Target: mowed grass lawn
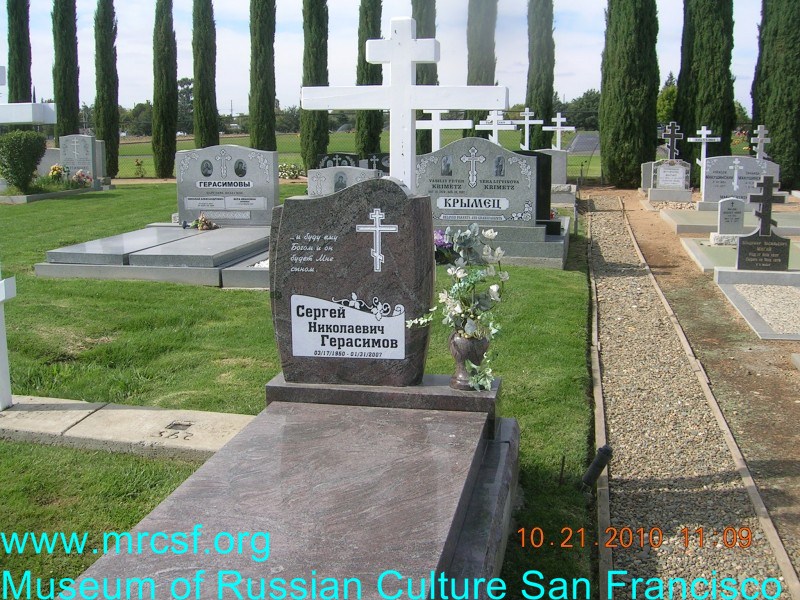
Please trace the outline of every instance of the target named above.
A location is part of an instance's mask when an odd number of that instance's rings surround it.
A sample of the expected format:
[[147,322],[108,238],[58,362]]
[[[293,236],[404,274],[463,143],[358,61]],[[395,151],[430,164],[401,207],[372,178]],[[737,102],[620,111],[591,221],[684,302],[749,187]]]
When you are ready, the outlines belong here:
[[[177,205],[175,184],[126,186],[114,191],[16,206],[0,205],[0,262],[3,277],[16,276],[18,296],[5,304],[13,393],[138,405],[256,414],[264,407],[264,384],[280,370],[267,292],[218,289],[149,282],[38,279],[32,265],[43,260],[48,249],[134,230],[152,222],[167,221]],[[559,547],[563,528],[594,530],[594,519],[579,485],[591,448],[592,415],[586,362],[588,298],[584,237],[573,237],[569,267],[566,271],[514,267],[498,315],[504,327],[495,344],[494,368],[504,381],[500,414],[518,419],[521,429],[520,484],[524,504],[515,517],[515,529],[540,527],[555,547],[521,548],[517,534],[510,537],[503,576],[510,588],[509,597],[519,597],[523,572],[533,568],[548,577],[591,577],[592,563],[589,549]],[[129,529],[195,469],[197,464],[0,441],[0,504],[3,508],[0,531],[89,531],[90,540],[99,540],[103,531]],[[95,557],[29,554],[3,558],[3,567],[17,576],[31,568],[34,577],[74,577]],[[446,341],[449,332],[439,323],[433,328],[427,370],[438,373],[453,372]],[[301,185],[281,186],[282,197],[304,192]],[[440,269],[439,280],[443,286],[447,275]]]

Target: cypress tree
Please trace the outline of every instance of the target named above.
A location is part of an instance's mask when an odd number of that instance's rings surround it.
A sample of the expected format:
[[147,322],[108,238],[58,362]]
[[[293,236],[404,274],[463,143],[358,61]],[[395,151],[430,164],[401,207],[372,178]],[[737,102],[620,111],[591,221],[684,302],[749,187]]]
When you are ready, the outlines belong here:
[[794,189],[800,186],[800,28],[800,3],[788,0],[781,2],[762,0],[762,20],[759,30],[759,55],[752,88],[753,110],[753,125],[765,124],[772,142],[767,148],[768,155],[781,166],[781,181],[783,189]]
[[[328,12],[326,0],[303,0],[304,52],[302,86],[328,86],[327,54],[328,30]],[[300,118],[301,155],[307,170],[315,167],[317,156],[327,150],[329,139],[328,116],[327,111],[321,110],[300,110]]]
[[[526,105],[535,113],[536,118],[548,121],[553,115],[555,48],[553,33],[553,0],[529,0],[528,9],[528,57],[529,61]],[[551,148],[553,132],[543,131],[541,127],[532,127],[530,134],[530,148]]]
[[685,140],[702,126],[706,124],[722,141],[708,145],[708,156],[730,155],[731,134],[736,122],[733,89],[733,79],[730,69],[733,41],[733,0],[684,0],[684,27],[682,41],[681,67],[677,84],[677,98],[675,108],[676,119],[685,135],[683,143],[679,143],[680,157],[693,166],[694,182],[699,179],[699,167],[694,163],[700,152],[699,145],[690,143]]
[[96,95],[94,115],[95,119],[95,136],[106,142],[106,172],[109,177],[116,177],[118,170],[119,140],[119,119],[117,57],[115,44],[117,33],[117,28],[113,0],[98,0],[95,16],[95,51]]
[[606,180],[620,187],[637,187],[640,181],[641,163],[654,159],[657,140],[656,104],[659,87],[659,75],[656,51],[658,25],[655,0],[609,0],[606,17],[605,46],[602,57],[602,83],[599,113],[602,170]]
[[195,145],[198,149],[219,144],[219,118],[216,99],[216,32],[213,11],[212,0],[193,0],[193,37],[192,42],[194,70],[194,125]]
[[262,150],[277,151],[275,103],[276,98],[274,40],[275,36],[276,12],[275,0],[251,0],[250,9],[251,60],[250,77],[250,135],[251,147]]
[[[496,60],[495,53],[495,36],[498,0],[469,0],[468,7],[467,36],[467,58],[468,64],[467,85],[494,85]],[[467,118],[473,121],[473,129],[469,135],[487,138],[490,134],[486,131],[475,131],[474,127],[481,120],[485,119],[488,111],[467,111]]]
[[77,29],[76,0],[54,0],[52,15],[52,19],[54,42],[54,65],[53,69],[54,99],[57,106],[57,121],[55,127],[55,140],[57,145],[60,136],[79,133],[80,127],[80,112],[78,78]]
[[154,46],[153,64],[154,82],[152,120],[152,144],[156,177],[163,178],[172,177],[175,159],[178,109],[177,68],[177,49],[173,21],[173,0],[157,0],[156,7],[153,42]]
[[[412,17],[416,22],[417,38],[436,38],[436,0],[412,0]],[[416,79],[416,85],[438,85],[438,80],[437,64],[432,63],[417,64]],[[432,132],[428,130],[418,130],[416,136],[417,154],[431,153],[432,148]],[[430,115],[425,114],[421,110],[417,112],[417,120],[424,119],[430,119]]]
[[31,49],[29,27],[29,0],[7,0],[8,28],[8,103],[31,103]]
[[[379,39],[381,35],[381,22],[382,0],[361,0],[359,12],[357,74],[356,85],[380,85],[382,81],[382,64],[371,64],[366,61],[366,41],[370,39]],[[383,114],[381,110],[356,111],[356,137],[355,141],[356,153],[362,156],[371,153],[379,153],[381,149],[381,134],[383,127]]]

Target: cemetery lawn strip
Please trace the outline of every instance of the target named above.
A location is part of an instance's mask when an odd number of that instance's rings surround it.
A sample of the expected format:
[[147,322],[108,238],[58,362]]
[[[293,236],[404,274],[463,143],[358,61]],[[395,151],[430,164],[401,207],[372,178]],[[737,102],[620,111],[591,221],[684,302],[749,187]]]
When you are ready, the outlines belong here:
[[[89,451],[16,442],[0,441],[0,471],[3,481],[0,491],[0,503],[3,507],[3,523],[0,529],[8,536],[13,533],[23,535],[27,532],[65,533],[68,538],[73,531],[81,536],[88,532],[87,552],[66,554],[61,546],[51,553],[35,553],[29,546],[24,554],[4,553],[2,569],[10,572],[16,581],[29,569],[33,578],[75,578],[103,554],[102,532],[129,530],[197,469],[199,463],[170,459],[151,459],[102,451]],[[99,548],[98,555],[91,552],[92,548]]]
[[[175,184],[126,186],[108,193],[15,206],[0,206],[0,255],[4,276],[17,276],[18,296],[6,306],[13,393],[159,407],[256,414],[264,407],[264,386],[280,369],[266,292],[221,289],[148,282],[40,279],[33,276],[33,264],[44,260],[46,250],[134,230],[153,222],[167,222],[175,209]],[[503,575],[509,586],[509,597],[518,597],[524,572],[535,568],[547,578],[592,577],[591,545],[594,539],[593,513],[588,509],[579,483],[590,455],[592,423],[587,349],[588,293],[584,237],[573,237],[567,271],[510,267],[511,278],[497,313],[504,330],[494,344],[496,373],[504,379],[500,416],[515,417],[521,426],[520,484],[525,506],[515,514]],[[448,331],[437,320],[432,332],[427,373],[452,373],[454,363],[447,348]],[[547,540],[542,548],[522,547],[514,530],[541,527]],[[305,184],[281,185],[281,198],[305,193]],[[566,527],[575,532],[571,548],[562,548]],[[447,275],[440,266],[437,289],[446,285]],[[584,527],[585,547],[581,549],[577,531]],[[47,529],[47,525],[31,524],[33,530]],[[129,525],[107,524],[117,531]]]

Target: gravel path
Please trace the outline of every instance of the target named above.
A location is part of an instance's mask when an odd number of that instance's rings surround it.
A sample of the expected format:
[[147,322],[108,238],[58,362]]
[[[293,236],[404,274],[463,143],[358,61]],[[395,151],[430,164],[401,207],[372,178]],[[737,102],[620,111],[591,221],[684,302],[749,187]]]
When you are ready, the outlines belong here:
[[776,333],[785,334],[800,333],[800,289],[793,286],[737,284],[733,287],[741,294]]
[[[696,578],[756,578],[760,583],[771,576],[781,580],[779,567],[763,534],[723,436],[669,318],[632,245],[617,197],[597,197],[590,201],[591,233],[591,259],[597,286],[600,348],[608,441],[615,453],[610,465],[611,525],[617,528],[630,527],[634,533],[631,548],[614,548],[614,569],[627,571],[629,577],[666,579],[676,576],[690,582]],[[643,527],[645,542],[652,528],[663,531],[663,543],[657,548],[642,543],[638,529]],[[615,590],[614,597],[631,597],[629,589]],[[769,584],[766,591],[774,598],[774,583]],[[644,597],[644,587],[638,588],[637,598]],[[702,546],[698,531],[703,528]],[[789,598],[784,586],[782,598]]]

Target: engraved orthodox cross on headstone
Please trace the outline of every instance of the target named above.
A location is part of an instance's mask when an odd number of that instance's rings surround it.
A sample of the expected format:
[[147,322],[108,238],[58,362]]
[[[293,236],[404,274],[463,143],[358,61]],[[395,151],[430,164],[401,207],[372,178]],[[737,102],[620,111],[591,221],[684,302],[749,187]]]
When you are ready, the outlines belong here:
[[762,123],[756,130],[756,137],[751,138],[750,140],[756,152],[756,159],[761,160],[766,160],[770,158],[765,149],[766,144],[771,143],[771,138],[766,137],[769,132]]
[[227,153],[226,150],[222,149],[215,159],[220,162],[220,174],[223,179],[227,178],[227,162],[232,161],[232,156]]
[[773,176],[765,175],[760,182],[755,184],[757,188],[761,190],[761,194],[753,193],[748,195],[748,201],[751,203],[760,203],[760,210],[755,212],[755,216],[761,219],[760,225],[759,236],[770,236],[772,232],[772,226],[777,226],[777,222],[772,219],[772,204],[785,203],[786,192],[776,192],[781,184],[773,182]]
[[362,110],[388,109],[390,113],[390,174],[413,190],[415,185],[416,153],[416,109],[505,109],[508,105],[508,88],[491,86],[436,86],[416,85],[416,63],[437,63],[439,59],[439,43],[434,39],[416,39],[416,22],[410,18],[396,18],[391,20],[391,34],[388,39],[366,41],[366,60],[374,64],[381,63],[390,65],[389,85],[378,86],[322,87],[304,87],[301,91],[301,107],[307,110],[349,109]]
[[543,125],[544,121],[540,119],[532,119],[536,114],[527,107],[519,115],[525,119],[511,121],[517,125],[522,125],[524,130],[524,143],[520,144],[520,150],[530,151],[530,126],[535,125]]
[[441,116],[449,110],[438,109],[436,110],[423,110],[424,113],[432,114],[430,120],[420,120],[416,121],[416,129],[430,129],[432,132],[432,151],[438,151],[441,147],[441,131],[453,129],[471,129],[473,126],[473,120],[442,120]]
[[365,233],[373,233],[373,247],[371,251],[371,255],[374,259],[374,272],[381,272],[381,266],[384,261],[384,255],[382,254],[381,239],[381,233],[394,233],[398,232],[398,225],[381,225],[385,215],[379,208],[375,208],[369,215],[373,220],[373,225],[357,225],[355,231]]
[[4,302],[15,297],[16,293],[16,287],[15,280],[13,277],[5,280],[0,279],[0,411],[11,407],[12,403],[12,397],[10,383],[10,376],[4,314]]
[[556,144],[551,147],[554,149],[561,150],[562,136],[562,132],[569,131],[575,132],[575,127],[573,126],[565,127],[566,119],[560,112],[558,112],[556,118],[552,119],[554,126],[546,126],[542,127],[542,131],[555,131],[557,139]]
[[492,132],[489,137],[489,140],[500,146],[499,131],[504,130],[516,130],[517,126],[515,122],[511,120],[503,120],[503,110],[494,110],[489,113],[487,120],[481,121],[475,127],[476,130],[487,130]]
[[744,170],[744,165],[742,165],[740,159],[735,158],[732,165],[727,168],[733,171],[733,179],[732,186],[734,191],[739,191],[739,171]]
[[477,148],[473,146],[470,149],[470,156],[464,155],[459,159],[464,163],[470,162],[469,180],[468,185],[471,187],[477,187],[477,169],[476,162],[483,163],[487,159],[483,156],[477,156]]
[[82,145],[80,140],[78,138],[74,138],[72,142],[74,159],[77,161],[79,158],[78,147]]
[[701,143],[701,155],[699,159],[696,159],[697,164],[701,167],[701,173],[700,177],[701,185],[701,198],[705,198],[705,175],[707,152],[707,143],[720,142],[722,138],[716,137],[709,137],[712,131],[703,125],[701,129],[696,132],[700,137],[693,137],[687,138],[687,141],[693,143]]
[[676,159],[679,154],[677,147],[677,141],[684,138],[683,134],[679,133],[680,127],[675,121],[671,121],[666,128],[662,139],[667,142],[668,156],[670,160]]

